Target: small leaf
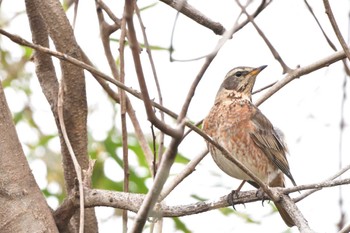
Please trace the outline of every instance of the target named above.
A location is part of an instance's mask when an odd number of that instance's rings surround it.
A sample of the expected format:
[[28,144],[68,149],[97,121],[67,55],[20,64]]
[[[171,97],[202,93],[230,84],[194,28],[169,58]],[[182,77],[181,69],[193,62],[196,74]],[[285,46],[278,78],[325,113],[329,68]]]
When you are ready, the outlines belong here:
[[175,224],[177,230],[180,230],[185,233],[191,233],[191,232],[186,226],[178,217],[173,217],[175,218],[172,218]]

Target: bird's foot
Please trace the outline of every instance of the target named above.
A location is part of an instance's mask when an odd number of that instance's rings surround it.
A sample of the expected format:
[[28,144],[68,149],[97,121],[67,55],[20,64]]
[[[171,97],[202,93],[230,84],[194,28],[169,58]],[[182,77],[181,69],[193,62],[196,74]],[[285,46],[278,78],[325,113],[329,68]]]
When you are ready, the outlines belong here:
[[[235,206],[235,202],[234,199],[239,197],[239,190],[232,190],[230,194],[228,194],[227,198],[227,202],[231,205],[234,210],[236,210]],[[245,206],[245,205],[243,202],[242,204]]]
[[262,202],[262,206],[264,206],[265,196],[265,191],[264,193],[263,189],[259,188],[256,192],[256,197],[257,197],[261,198]]
[[234,198],[236,197],[237,199],[238,195],[238,191],[237,193],[236,190],[233,190],[228,194],[227,198],[227,202],[232,206],[234,210],[236,210],[235,207],[234,202]]

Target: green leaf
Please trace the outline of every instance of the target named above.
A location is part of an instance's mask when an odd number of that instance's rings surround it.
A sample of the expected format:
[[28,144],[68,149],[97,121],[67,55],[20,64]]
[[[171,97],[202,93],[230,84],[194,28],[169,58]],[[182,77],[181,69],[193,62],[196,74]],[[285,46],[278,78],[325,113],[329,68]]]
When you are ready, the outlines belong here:
[[[170,51],[170,48],[158,46],[156,45],[149,45],[150,50],[165,51]],[[111,38],[110,40],[114,42],[120,43],[119,42],[121,41],[118,39]],[[139,46],[144,49],[145,47],[146,49],[146,45],[142,43],[139,43]],[[127,46],[129,45],[128,41],[125,41],[125,45]]]
[[139,9],[140,11],[141,12],[145,10],[149,9],[157,5],[158,3],[159,2],[154,2],[156,3],[153,3]]
[[181,154],[179,152],[176,156],[175,161],[177,163],[184,164],[188,164],[186,163],[190,162],[190,160]]
[[227,216],[233,214],[237,213],[236,212],[232,207],[225,207],[227,208],[222,208],[218,209],[223,215]]
[[207,199],[201,197],[195,194],[193,194],[190,196],[198,201],[206,201]]
[[180,230],[185,233],[191,233],[191,232],[181,220],[177,217],[174,217],[172,218],[175,224],[177,230]]

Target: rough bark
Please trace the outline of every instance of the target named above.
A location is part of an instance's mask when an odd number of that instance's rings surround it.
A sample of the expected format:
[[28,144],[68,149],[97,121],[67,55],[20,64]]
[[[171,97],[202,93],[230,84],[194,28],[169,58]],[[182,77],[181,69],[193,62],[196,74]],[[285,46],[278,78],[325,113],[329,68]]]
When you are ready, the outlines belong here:
[[[88,169],[87,138],[87,105],[85,87],[85,79],[83,70],[67,62],[60,61],[62,77],[61,84],[63,87],[63,108],[64,120],[68,136],[78,161],[83,170]],[[79,47],[75,39],[73,30],[59,1],[53,0],[37,0],[35,1],[26,1],[27,11],[34,42],[47,47],[49,46],[48,40],[48,36],[51,38],[57,50],[80,60],[82,57]],[[36,72],[43,91],[47,99],[51,106],[57,124],[61,142],[61,148],[66,188],[67,194],[75,187],[76,181],[76,173],[71,158],[64,141],[62,135],[58,122],[57,109],[58,82],[52,62],[51,58],[41,53],[35,53],[36,68]],[[98,230],[94,209],[86,209],[85,220],[85,232],[97,232]],[[71,226],[60,230],[62,232],[77,232],[79,227],[79,211],[71,220]]]
[[9,108],[7,104],[1,82],[0,85],[0,174],[0,232],[5,233],[20,232],[58,232],[58,231],[51,212],[41,191],[37,185],[27,161],[18,138]]

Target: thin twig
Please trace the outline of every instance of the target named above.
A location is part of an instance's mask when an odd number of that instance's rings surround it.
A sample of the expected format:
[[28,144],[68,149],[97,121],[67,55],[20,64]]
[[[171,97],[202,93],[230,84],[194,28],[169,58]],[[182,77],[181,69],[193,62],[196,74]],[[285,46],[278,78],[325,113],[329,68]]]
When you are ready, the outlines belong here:
[[[122,89],[139,99],[143,99],[139,92],[133,89],[126,86],[122,83],[110,77],[92,66],[85,63],[66,54],[51,50],[46,47],[34,44],[18,36],[12,34],[0,28],[0,34],[4,35],[16,43],[21,45],[26,46],[45,53],[71,63],[84,69],[88,71],[93,75],[105,80]],[[316,70],[330,65],[347,57],[343,51],[338,51],[326,57],[306,66],[297,68],[287,75],[283,79],[279,81],[274,85],[262,96],[254,103],[258,106],[288,83],[293,80],[302,76],[310,73]],[[179,118],[177,114],[151,100],[151,104],[155,107],[159,109],[175,119]],[[185,125],[202,136],[205,135],[201,130],[194,126],[191,122],[187,121]]]
[[[187,59],[177,59],[173,57],[174,48],[173,45],[173,40],[176,26],[180,11],[182,13],[183,13],[182,9],[185,9],[188,5],[187,1],[183,0],[178,0],[176,1],[172,1],[176,6],[177,7],[173,7],[178,10],[178,12],[175,18],[172,30],[169,50],[170,52],[169,57],[170,55],[170,61],[185,62],[194,61],[202,59],[207,57],[209,55],[205,55],[193,58]],[[252,15],[253,18],[257,17],[271,2],[271,1],[266,2],[266,0],[262,0],[260,4]],[[237,25],[233,33],[231,34],[234,34],[240,30],[244,27],[249,23],[249,19],[245,19],[244,21]],[[189,17],[195,21],[196,21],[196,17],[192,18],[191,15],[186,15]],[[167,1],[162,1],[168,4],[171,1],[165,0]],[[220,35],[224,34],[226,30],[225,29]],[[211,29],[211,26],[207,28]],[[195,11],[197,11],[196,8]]]
[[[142,98],[140,94],[134,90],[126,86],[120,82],[99,71],[93,67],[87,64],[65,54],[55,51],[53,51],[47,48],[42,46],[36,45],[27,41],[20,37],[11,34],[7,32],[0,28],[0,33],[6,36],[15,42],[22,45],[27,46],[45,53],[49,54],[58,58],[69,62],[87,70],[93,74],[98,76],[106,80],[119,87],[138,98]],[[256,103],[256,105],[259,105],[289,82],[301,76],[336,62],[346,57],[343,51],[339,51],[329,56],[311,64],[307,66],[299,68],[294,70],[290,73],[283,79],[278,82],[265,93]],[[196,127],[189,122],[185,124],[205,139],[220,148],[220,146],[213,141],[206,134]],[[177,115],[164,107],[152,102],[154,106],[160,109],[169,115],[175,118],[177,117]],[[235,163],[232,158],[228,152],[222,152],[230,160]],[[262,182],[258,185],[265,185]],[[242,170],[246,171],[242,166]],[[221,149],[224,151],[224,148]]]
[[[341,102],[340,114],[339,133],[339,160],[338,164],[340,170],[343,166],[343,144],[344,140],[345,120],[344,115],[345,105],[347,98],[347,94],[346,90],[348,77],[346,76],[348,75],[344,75],[343,87],[342,92],[343,90],[343,94]],[[345,213],[343,203],[343,195],[342,186],[339,186],[339,199],[338,201],[340,213],[340,219],[338,224],[337,224],[339,229],[343,228],[345,220]]]
[[157,159],[156,142],[156,136],[155,134],[153,125],[151,125],[151,132],[152,136],[153,152],[153,158],[152,162],[153,166],[153,178],[156,174],[157,168]]
[[330,46],[334,51],[338,51],[337,50],[335,46],[329,38],[321,25],[318,19],[314,13],[312,9],[307,0],[304,0],[304,2],[306,5],[309,11],[315,20],[323,35]]
[[347,44],[342,35],[337,24],[335,19],[330,5],[328,0],[323,0],[326,12],[326,14],[327,14],[334,31],[345,53],[348,59],[350,60],[350,51]]
[[73,27],[72,25],[73,29],[75,29],[76,21],[78,12],[79,0],[75,0],[74,2],[75,2],[74,6],[74,10],[73,23]]
[[186,0],[160,0],[164,3],[177,10],[183,14],[187,16],[199,24],[203,26],[212,30],[215,34],[222,35],[226,31],[224,27],[219,23],[213,21],[192,6],[192,5],[188,4]]
[[197,87],[207,69],[216,56],[219,51],[228,39],[231,38],[238,24],[238,21],[241,15],[241,14],[237,17],[236,21],[233,26],[230,30],[225,32],[221,39],[218,42],[216,46],[211,53],[207,56],[206,57],[205,61],[192,84],[189,90],[184,103],[180,112],[177,120],[180,121],[184,119],[187,114],[188,109]]
[[[125,192],[129,192],[129,169],[128,146],[128,135],[126,119],[127,106],[126,105],[126,95],[123,89],[119,88],[120,102],[121,111],[120,118],[121,116],[122,133],[122,137],[123,159],[124,178],[123,191]],[[126,34],[126,23],[124,18],[121,23],[121,31],[119,48],[120,62],[120,81],[125,84],[125,74],[124,70],[125,66],[124,52],[125,46],[124,46]],[[123,220],[123,232],[125,233],[127,232],[128,214],[127,210],[123,210],[122,218]]]
[[139,54],[140,50],[136,35],[136,33],[133,21],[133,17],[134,7],[135,1],[125,1],[125,7],[124,16],[126,20],[128,28],[129,34],[129,41],[135,68],[142,96],[143,101],[147,115],[149,121],[166,134],[170,135],[170,136],[178,138],[182,136],[179,130],[168,125],[164,122],[158,119],[155,115],[151,101],[149,96],[148,89],[146,84]]
[[319,60],[313,63],[306,66],[297,68],[293,70],[289,73],[281,80],[279,81],[274,85],[263,95],[255,102],[255,105],[258,106],[287,84],[293,80],[302,76],[310,73],[314,71],[330,65],[336,62],[345,58],[346,56],[344,52],[343,51],[339,51],[325,58]]
[[205,149],[205,150],[192,159],[185,167],[182,171],[173,178],[162,191],[159,197],[159,201],[161,201],[165,199],[175,187],[179,184],[188,176],[194,171],[195,171],[195,168],[199,163],[208,153],[208,149]]
[[63,112],[63,88],[61,83],[59,87],[57,108],[58,114],[58,118],[63,137],[68,150],[72,160],[77,177],[79,185],[79,198],[80,214],[79,233],[83,233],[84,231],[84,213],[85,208],[84,203],[84,192],[81,168],[76,157],[73,149],[69,139],[67,133],[65,126]]
[[242,11],[247,17],[254,27],[260,36],[261,36],[265,43],[267,45],[275,59],[279,62],[282,67],[283,71],[283,75],[285,73],[289,73],[291,70],[286,63],[285,63],[280,55],[269,40],[268,39],[263,32],[258,26],[255,22],[253,17],[249,14],[247,13],[246,8],[241,4],[239,0],[236,0],[236,2],[240,7]]
[[252,92],[252,95],[256,94],[265,90],[271,87],[277,83],[277,81],[276,81],[272,83],[263,87]]
[[[168,148],[165,152],[162,160],[161,161],[155,177],[154,182],[148,193],[146,195],[139,209],[135,218],[135,222],[130,232],[131,233],[136,233],[141,232],[150,213],[158,199],[165,182],[168,178],[170,169],[175,159],[177,153],[177,149],[182,139],[174,137],[169,144]],[[179,128],[177,130],[183,134],[184,122],[178,125]]]
[[[97,7],[97,12],[101,33],[101,37],[103,46],[107,60],[113,76],[115,80],[119,80],[119,73],[114,59],[111,50],[109,37],[112,32],[117,29],[122,27],[122,21],[115,17],[110,9],[100,0],[96,1]],[[138,140],[146,158],[147,163],[151,173],[153,174],[153,170],[152,160],[153,156],[148,143],[142,130],[128,96],[125,96],[126,105],[126,109],[135,131],[136,136]],[[120,103],[119,95],[115,94],[113,90],[102,80],[98,76],[93,74],[93,75],[111,97],[118,103]],[[98,6],[101,6],[104,11],[114,20],[115,24],[111,26],[105,22],[103,14]],[[125,90],[122,86],[118,88]],[[87,63],[92,66],[91,62]],[[126,34],[127,30],[125,29]]]
[[[145,27],[142,20],[138,6],[136,5],[135,7],[135,11],[138,18],[143,36],[144,42],[148,56],[150,63],[155,83],[158,95],[159,103],[162,107],[163,105],[163,99],[161,91],[161,89],[158,77],[153,59],[152,54],[148,40],[147,35],[145,31]],[[161,160],[161,155],[163,154],[164,144],[164,134],[161,130],[158,135],[159,137],[159,141],[158,139],[159,144],[158,149],[158,160]],[[160,119],[163,123],[164,121],[164,112],[160,111]]]
[[111,9],[101,0],[95,0],[96,4],[104,10],[110,18],[112,20],[113,20],[116,25],[121,25],[121,20],[117,17],[116,17]]
[[[330,177],[320,183],[321,184],[320,186],[313,186],[318,188],[311,190],[310,190],[306,192],[294,199],[295,202],[297,202],[305,198],[315,192],[319,190],[324,186],[322,186],[322,184],[328,185],[333,180],[339,177],[343,174],[349,170],[350,170],[350,164],[348,165]],[[293,188],[290,188],[286,190],[293,190]],[[305,189],[309,189],[307,186]]]

